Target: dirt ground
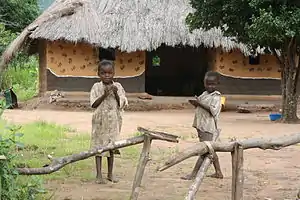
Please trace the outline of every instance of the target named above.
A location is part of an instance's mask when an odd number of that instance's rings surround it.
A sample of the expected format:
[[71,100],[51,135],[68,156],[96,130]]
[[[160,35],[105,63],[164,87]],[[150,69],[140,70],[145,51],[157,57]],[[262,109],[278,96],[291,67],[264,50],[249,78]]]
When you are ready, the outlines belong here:
[[[294,199],[298,189],[300,188],[300,163],[299,154],[300,146],[293,146],[277,151],[247,150],[245,153],[245,179],[244,192],[245,200],[283,200]],[[132,137],[138,126],[164,131],[178,135],[186,139],[182,139],[179,144],[173,144],[161,142],[154,142],[154,149],[166,149],[177,148],[181,150],[190,146],[196,143],[197,139],[193,137],[195,132],[191,126],[193,115],[193,110],[175,111],[139,112],[125,112],[123,127],[121,138]],[[56,195],[57,199],[87,200],[123,200],[128,199],[131,191],[131,187],[135,171],[135,163],[126,166],[117,164],[117,175],[120,180],[117,184],[98,185],[93,182],[82,182],[74,180],[67,180],[62,183],[50,183],[49,186],[52,190],[56,190]],[[144,200],[183,200],[191,181],[183,181],[179,177],[191,171],[196,158],[189,159],[163,172],[158,173],[155,171],[156,167],[162,164],[165,160],[159,160],[155,156],[146,169],[143,181],[143,188],[139,199]],[[240,139],[246,138],[270,136],[280,136],[292,133],[297,133],[300,129],[300,125],[289,125],[269,122],[268,117],[268,113],[250,114],[242,114],[227,112],[221,114],[220,126],[222,129],[221,136],[221,140],[225,141],[233,137]],[[91,130],[91,112],[70,112],[38,110],[31,111],[13,110],[5,111],[5,118],[16,123],[25,123],[37,120],[43,120],[71,126],[79,131],[88,132]],[[200,188],[197,199],[210,200],[225,200],[230,199],[231,189],[231,158],[229,153],[220,153],[219,155],[225,179],[221,180],[206,178]]]

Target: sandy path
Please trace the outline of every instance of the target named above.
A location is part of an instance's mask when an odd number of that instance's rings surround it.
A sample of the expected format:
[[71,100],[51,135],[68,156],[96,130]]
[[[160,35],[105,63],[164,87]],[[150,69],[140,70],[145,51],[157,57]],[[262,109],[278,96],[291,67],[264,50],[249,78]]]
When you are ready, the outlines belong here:
[[[245,170],[246,174],[245,187],[245,200],[272,198],[272,200],[294,199],[297,189],[300,188],[300,171],[299,146],[293,146],[276,152],[272,151],[248,150],[245,154]],[[137,125],[158,130],[167,131],[190,139],[186,139],[178,144],[179,149],[185,148],[195,143],[197,139],[192,139],[194,135],[194,131],[191,127],[193,116],[193,112],[189,110],[179,111],[141,112],[127,112],[124,117],[124,124],[121,137],[127,137],[132,136],[136,130]],[[271,123],[268,119],[267,114],[250,114],[226,113],[221,114],[220,127],[222,128],[221,139],[225,140],[232,137],[242,138],[285,135],[286,134],[298,132],[300,129],[300,125],[290,125],[275,123]],[[180,181],[179,177],[192,169],[195,159],[190,159],[162,173],[154,173],[155,168],[160,161],[156,161],[151,164],[144,179],[145,185],[145,189],[141,195],[141,200],[154,200],[159,199],[172,200],[182,199],[187,189],[191,182]],[[131,173],[119,172],[122,180],[119,184],[109,185],[101,187],[92,183],[68,183],[60,186],[58,193],[58,199],[63,199],[67,197],[73,199],[124,200],[124,194],[129,195],[134,172],[133,169]],[[33,111],[10,110],[5,112],[4,117],[8,120],[17,123],[26,123],[37,120],[43,120],[71,126],[79,131],[89,133],[91,126],[91,113],[85,112],[66,112],[37,110]],[[225,176],[225,180],[220,180],[206,179],[203,184],[199,193],[199,197],[207,200],[230,199],[230,189],[231,171],[230,154],[226,153],[220,153],[220,159]],[[174,144],[164,143],[155,143],[161,148],[172,147]],[[125,169],[133,166],[123,166]]]

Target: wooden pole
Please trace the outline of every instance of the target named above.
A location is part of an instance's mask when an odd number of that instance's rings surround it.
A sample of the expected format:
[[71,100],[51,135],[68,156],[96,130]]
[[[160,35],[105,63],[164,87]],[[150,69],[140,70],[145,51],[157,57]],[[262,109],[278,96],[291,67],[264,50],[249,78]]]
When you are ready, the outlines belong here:
[[137,200],[138,198],[139,193],[143,175],[144,175],[145,168],[149,159],[149,155],[150,151],[152,138],[150,135],[146,134],[143,136],[145,137],[142,151],[140,157],[135,176],[133,183],[131,196],[130,199],[131,200]]
[[211,158],[210,160],[209,156],[206,156],[197,174],[194,182],[190,187],[188,193],[185,198],[185,200],[195,200],[196,193],[197,193],[200,186],[204,178],[206,172],[211,163]]
[[242,200],[243,198],[243,186],[244,182],[243,169],[243,160],[244,162],[243,155],[243,148],[240,144],[236,144],[232,153],[231,152],[232,160],[232,200]]
[[47,89],[47,57],[46,59],[47,44],[45,40],[39,40],[38,42],[39,60],[39,96],[42,97],[46,93]]

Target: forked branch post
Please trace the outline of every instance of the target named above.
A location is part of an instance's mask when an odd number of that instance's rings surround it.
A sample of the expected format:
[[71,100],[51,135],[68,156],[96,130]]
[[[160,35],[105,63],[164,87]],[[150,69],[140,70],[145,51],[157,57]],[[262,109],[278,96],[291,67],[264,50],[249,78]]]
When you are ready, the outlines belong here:
[[211,163],[211,158],[210,160],[209,156],[206,156],[197,174],[194,182],[190,187],[188,193],[185,198],[185,200],[195,200],[195,197],[198,191],[201,184],[202,183],[206,173]]
[[145,138],[142,151],[140,157],[139,163],[138,164],[137,169],[133,183],[131,196],[130,199],[131,200],[137,200],[140,191],[142,179],[147,164],[149,160],[149,156],[151,145],[152,140],[150,135],[146,134],[145,133]]
[[144,142],[143,147],[135,176],[132,187],[132,191],[131,195],[130,200],[137,200],[138,198],[141,187],[142,179],[147,164],[150,158],[149,157],[151,146],[152,139],[157,138],[155,139],[160,139],[165,140],[171,142],[178,142],[178,137],[173,135],[161,132],[154,131],[150,131],[146,129],[140,127],[139,126],[138,131],[144,133]]
[[231,152],[232,160],[232,200],[242,200],[243,198],[243,186],[244,182],[243,169],[243,164],[244,160],[243,155],[243,149],[241,145],[237,143],[234,148],[233,152]]

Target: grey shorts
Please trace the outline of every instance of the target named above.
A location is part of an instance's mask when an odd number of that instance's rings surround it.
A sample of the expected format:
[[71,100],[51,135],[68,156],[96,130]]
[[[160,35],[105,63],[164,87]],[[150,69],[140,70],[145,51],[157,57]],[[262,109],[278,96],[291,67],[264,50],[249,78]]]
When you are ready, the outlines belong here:
[[206,141],[211,141],[213,140],[213,136],[214,136],[212,133],[200,131],[201,130],[197,129],[199,141],[201,142]]

